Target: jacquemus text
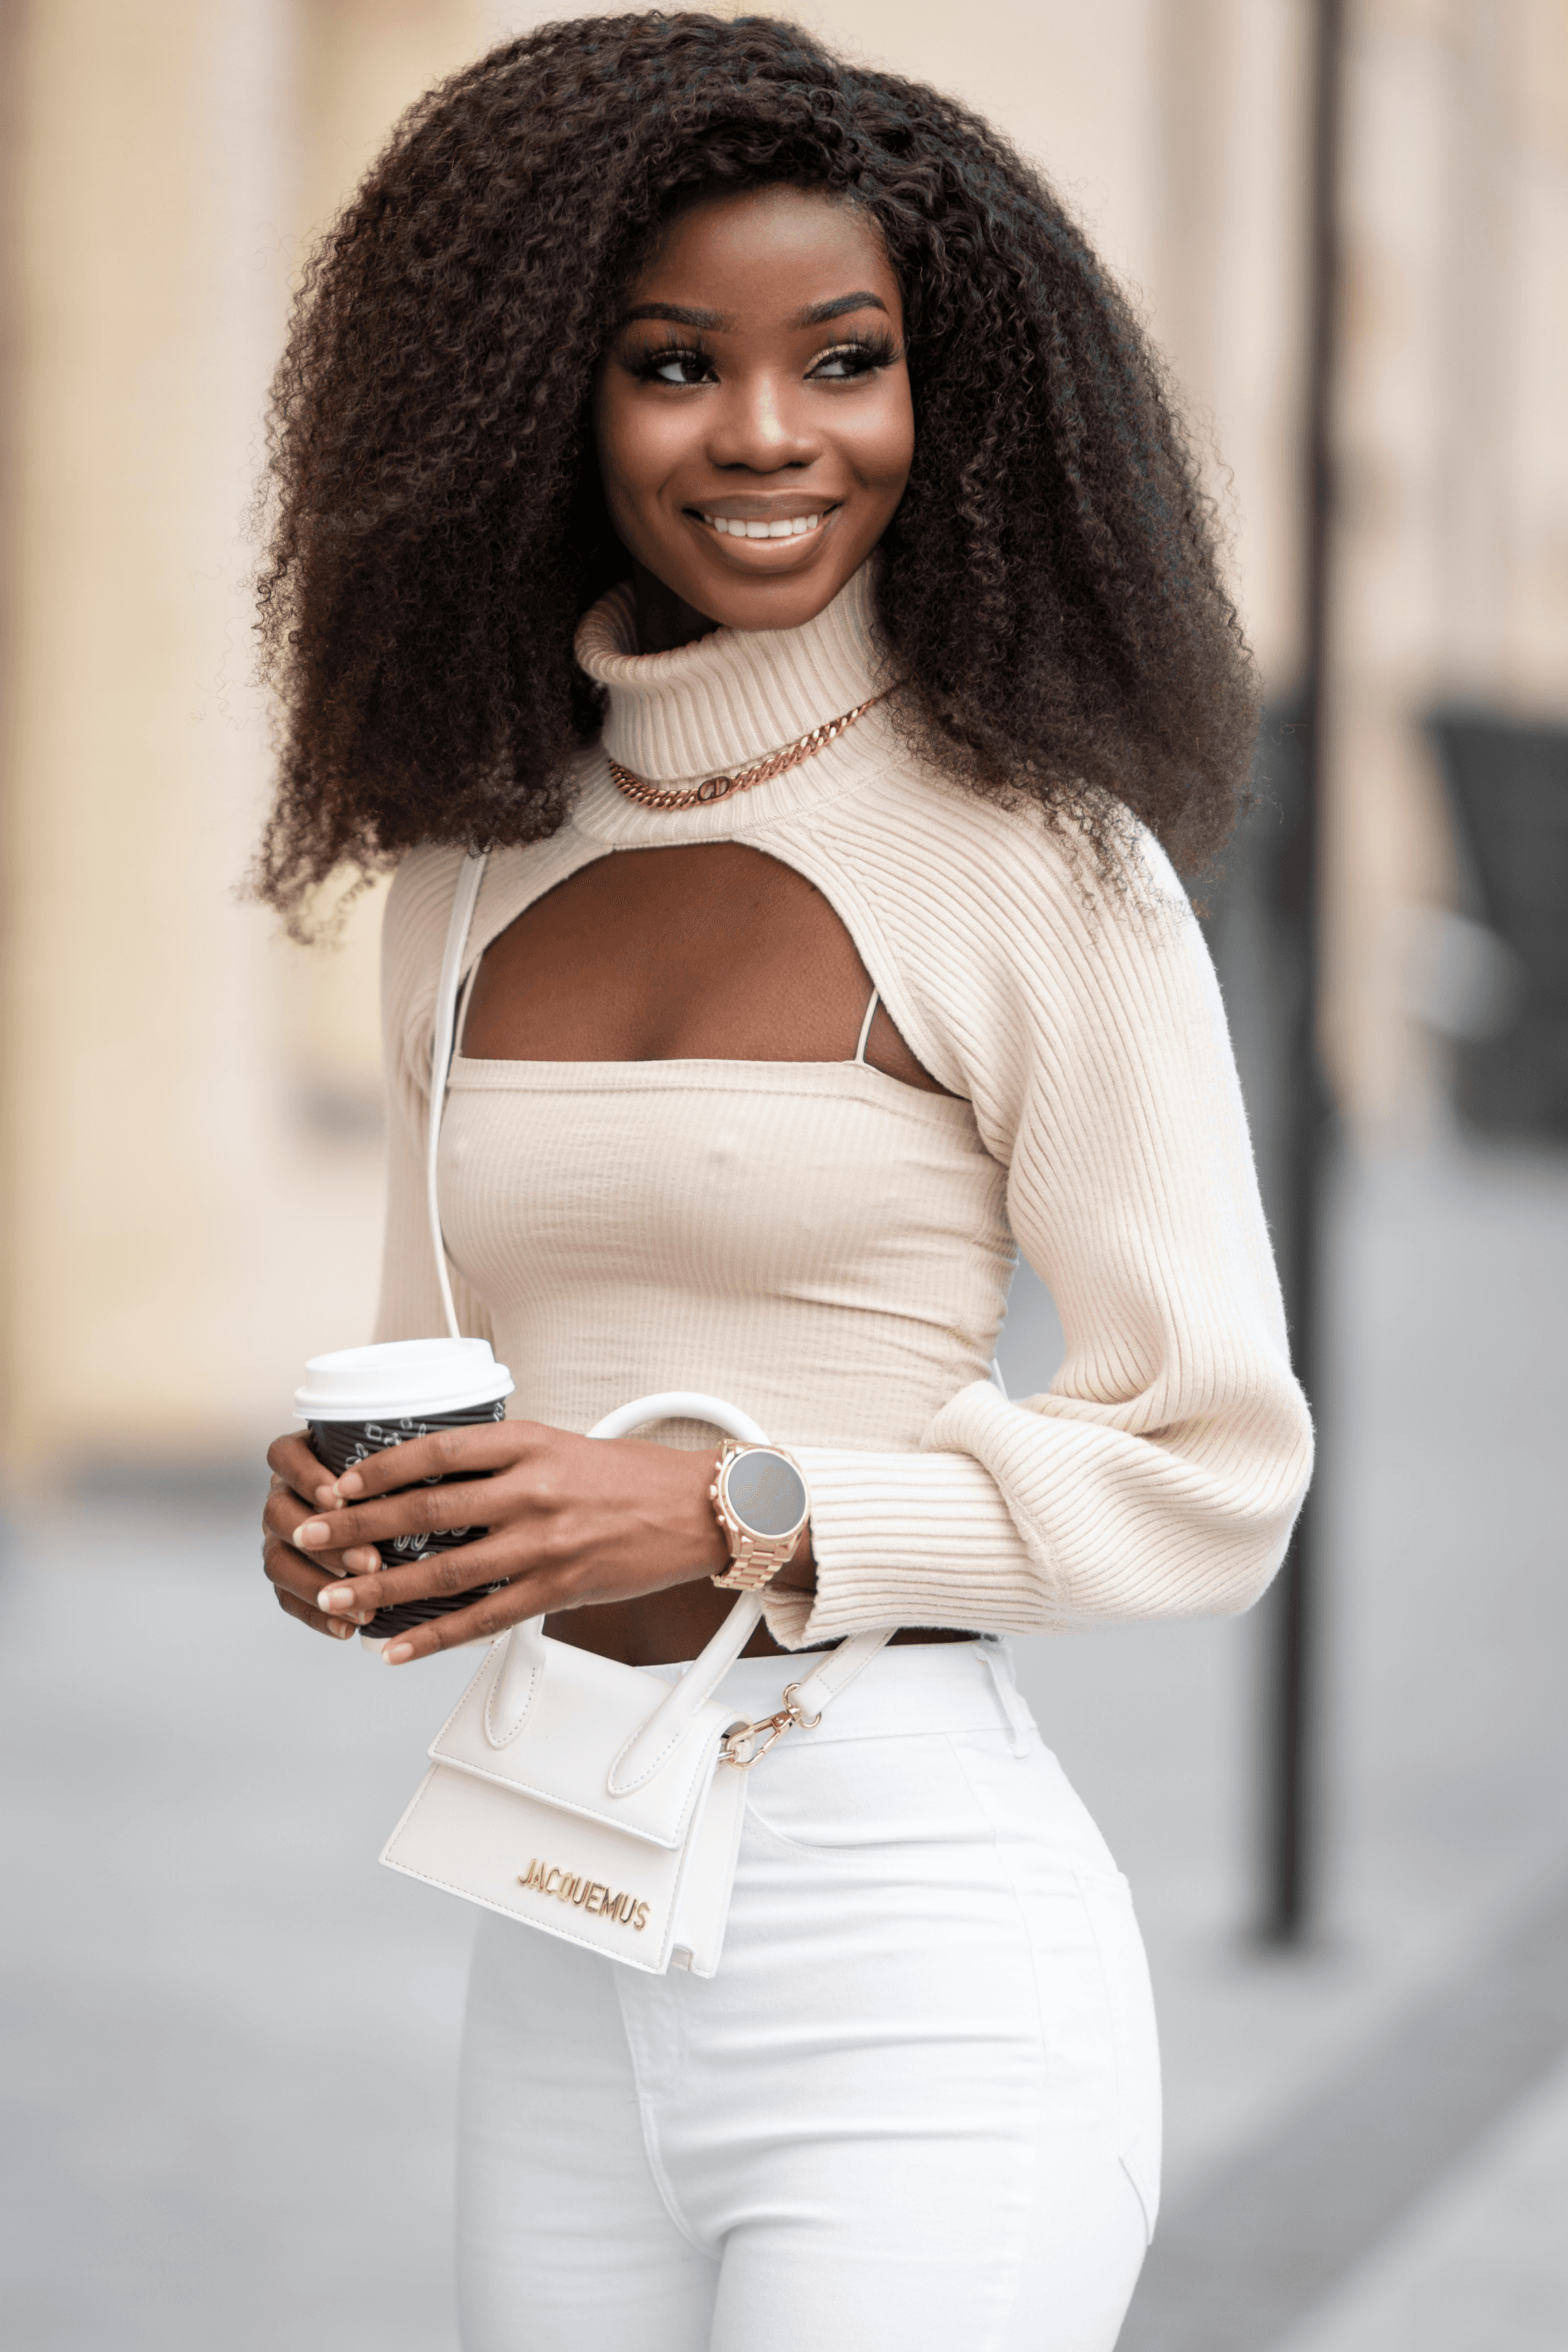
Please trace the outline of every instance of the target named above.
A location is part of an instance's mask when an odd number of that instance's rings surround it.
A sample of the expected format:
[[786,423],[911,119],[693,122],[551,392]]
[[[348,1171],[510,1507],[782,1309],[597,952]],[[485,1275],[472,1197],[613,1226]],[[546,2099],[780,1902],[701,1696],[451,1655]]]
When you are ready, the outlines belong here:
[[584,1910],[588,1915],[611,1918],[639,1932],[646,1926],[649,1904],[627,1894],[612,1894],[607,1885],[531,1860],[527,1872],[518,1875],[519,1885]]

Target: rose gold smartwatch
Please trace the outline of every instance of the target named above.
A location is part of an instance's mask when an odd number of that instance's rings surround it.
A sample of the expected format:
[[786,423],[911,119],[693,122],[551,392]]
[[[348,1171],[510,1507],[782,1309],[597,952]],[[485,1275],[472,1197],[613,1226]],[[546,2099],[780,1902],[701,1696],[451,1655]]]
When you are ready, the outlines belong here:
[[731,1550],[729,1570],[713,1576],[712,1582],[724,1589],[756,1591],[768,1583],[790,1557],[810,1517],[810,1499],[803,1475],[792,1456],[775,1446],[731,1441],[725,1444],[709,1496]]

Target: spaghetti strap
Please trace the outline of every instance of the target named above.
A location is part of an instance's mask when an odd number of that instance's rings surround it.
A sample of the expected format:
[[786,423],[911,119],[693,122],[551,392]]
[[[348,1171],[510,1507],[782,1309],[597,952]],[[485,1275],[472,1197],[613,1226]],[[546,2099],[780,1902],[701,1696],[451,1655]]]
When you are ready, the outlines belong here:
[[862,1025],[853,1059],[855,1065],[863,1066],[866,1048],[873,1022],[880,1002],[880,990],[873,986]]

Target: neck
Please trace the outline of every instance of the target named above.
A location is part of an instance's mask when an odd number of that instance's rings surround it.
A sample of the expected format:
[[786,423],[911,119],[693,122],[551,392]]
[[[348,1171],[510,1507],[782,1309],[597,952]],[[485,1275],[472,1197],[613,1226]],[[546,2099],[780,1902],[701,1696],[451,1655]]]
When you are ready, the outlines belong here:
[[684,600],[642,564],[633,560],[632,572],[635,599],[635,620],[639,650],[645,655],[674,651],[713,633],[719,625]]
[[577,634],[577,658],[590,677],[609,691],[601,740],[605,754],[653,785],[682,786],[751,765],[854,709],[886,683],[873,635],[873,585],[870,565],[862,568],[821,614],[794,628],[751,633],[710,626],[701,614],[691,614],[679,644],[656,634],[653,646],[639,632],[643,621],[636,580],[624,580],[585,615]]

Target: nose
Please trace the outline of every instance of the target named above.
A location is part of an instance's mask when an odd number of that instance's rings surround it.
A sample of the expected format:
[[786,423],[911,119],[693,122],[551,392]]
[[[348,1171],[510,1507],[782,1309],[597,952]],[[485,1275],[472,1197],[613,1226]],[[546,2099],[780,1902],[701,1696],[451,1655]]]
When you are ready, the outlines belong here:
[[768,474],[792,466],[809,465],[821,451],[821,435],[812,429],[808,403],[800,396],[800,387],[778,372],[760,370],[730,382],[710,413],[707,456],[714,466]]

